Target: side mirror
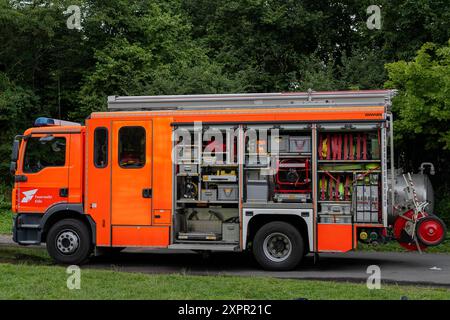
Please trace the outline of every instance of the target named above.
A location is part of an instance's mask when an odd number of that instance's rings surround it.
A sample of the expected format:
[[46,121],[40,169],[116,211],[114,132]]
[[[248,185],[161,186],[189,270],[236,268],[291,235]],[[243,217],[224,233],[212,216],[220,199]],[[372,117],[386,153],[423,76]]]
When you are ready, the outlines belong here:
[[11,175],[13,175],[14,176],[17,169],[17,163],[14,161],[13,160],[10,164],[10,171]]
[[18,159],[18,155],[19,151],[20,141],[18,140],[14,140],[13,144],[11,157],[11,161],[16,162]]
[[56,138],[52,135],[48,135],[44,137],[42,137],[38,140],[43,144],[45,144],[45,143],[53,141]]

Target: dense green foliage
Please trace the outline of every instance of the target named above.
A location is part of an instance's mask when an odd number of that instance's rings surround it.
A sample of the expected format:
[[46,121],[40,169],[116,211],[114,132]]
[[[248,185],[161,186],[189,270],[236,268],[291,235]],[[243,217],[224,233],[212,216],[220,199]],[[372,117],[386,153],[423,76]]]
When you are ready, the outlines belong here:
[[[37,116],[59,117],[81,121],[92,111],[105,109],[107,95],[219,93],[287,91],[298,90],[372,89],[387,86],[399,89],[399,96],[395,101],[397,149],[405,169],[416,169],[421,161],[431,161],[438,165],[438,175],[434,181],[440,192],[440,199],[448,199],[450,168],[445,162],[449,157],[450,136],[449,127],[449,69],[450,3],[446,0],[379,0],[382,17],[380,30],[369,30],[366,25],[368,7],[374,1],[298,0],[117,0],[104,1],[83,0],[0,0],[0,127],[0,178],[9,183],[8,170],[12,137],[31,125]],[[81,29],[69,29],[65,23],[72,13],[64,13],[70,5],[79,5],[82,13]],[[443,210],[449,210],[450,202],[446,200],[437,206]]]

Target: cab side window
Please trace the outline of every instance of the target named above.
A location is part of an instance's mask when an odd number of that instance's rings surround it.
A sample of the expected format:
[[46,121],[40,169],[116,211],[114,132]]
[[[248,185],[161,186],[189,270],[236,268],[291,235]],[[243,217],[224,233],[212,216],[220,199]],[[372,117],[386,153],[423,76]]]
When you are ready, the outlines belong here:
[[108,163],[108,132],[107,128],[101,127],[95,129],[94,134],[94,165],[98,168],[103,168],[107,167]]
[[119,133],[119,153],[118,158],[120,167],[125,168],[140,168],[144,167],[146,159],[146,133],[144,128],[139,126],[129,126],[120,128]]
[[62,137],[32,137],[27,140],[26,145],[23,167],[23,173],[36,173],[47,167],[61,167],[65,165],[66,155],[66,138]]

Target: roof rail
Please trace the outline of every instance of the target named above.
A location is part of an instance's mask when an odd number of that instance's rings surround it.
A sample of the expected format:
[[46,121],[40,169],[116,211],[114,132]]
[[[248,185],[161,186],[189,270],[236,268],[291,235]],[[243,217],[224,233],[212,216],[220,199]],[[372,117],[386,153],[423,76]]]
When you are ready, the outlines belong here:
[[138,96],[108,96],[108,109],[111,111],[152,110],[186,110],[219,109],[263,108],[272,107],[289,107],[348,106],[362,107],[367,106],[390,106],[391,99],[395,94],[396,90],[371,90],[349,91],[328,91],[316,92],[310,89],[306,92],[268,93],[222,94],[182,95]]

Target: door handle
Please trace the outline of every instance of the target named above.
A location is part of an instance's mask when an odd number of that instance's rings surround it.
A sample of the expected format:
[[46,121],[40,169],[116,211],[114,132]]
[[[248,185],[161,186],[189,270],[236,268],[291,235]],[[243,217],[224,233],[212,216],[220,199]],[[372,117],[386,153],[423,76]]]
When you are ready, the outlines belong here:
[[62,197],[68,197],[69,192],[68,188],[62,188],[60,189],[59,190],[59,196]]
[[150,188],[146,188],[142,190],[142,197],[145,198],[152,198],[152,189]]
[[27,182],[27,176],[25,175],[15,175],[14,177],[14,181],[17,182]]

